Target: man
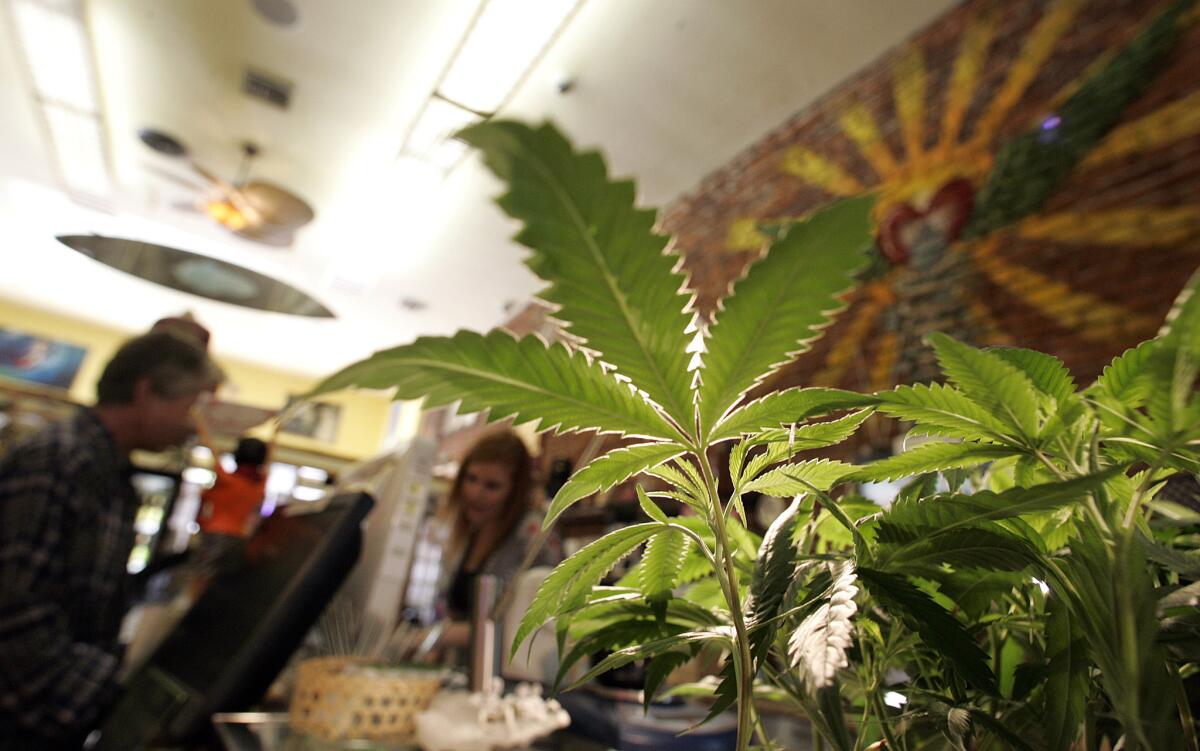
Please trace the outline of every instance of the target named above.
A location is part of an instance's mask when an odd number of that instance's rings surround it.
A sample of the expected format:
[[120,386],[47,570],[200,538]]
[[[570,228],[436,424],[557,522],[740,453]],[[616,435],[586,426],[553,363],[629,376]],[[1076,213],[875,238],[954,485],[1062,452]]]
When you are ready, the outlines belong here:
[[119,628],[129,603],[126,563],[134,538],[133,521],[139,502],[128,478],[128,454],[135,449],[158,451],[184,443],[194,432],[189,412],[203,393],[213,391],[224,376],[198,343],[166,331],[154,331],[126,342],[106,366],[97,385],[97,404],[15,446],[0,462],[0,749],[78,749],[118,691],[115,677],[120,665]]

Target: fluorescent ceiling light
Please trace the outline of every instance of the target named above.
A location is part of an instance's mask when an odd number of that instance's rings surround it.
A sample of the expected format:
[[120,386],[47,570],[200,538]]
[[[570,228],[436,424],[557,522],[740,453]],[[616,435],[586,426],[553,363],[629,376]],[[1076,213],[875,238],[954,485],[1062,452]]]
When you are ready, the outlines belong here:
[[404,155],[372,179],[360,179],[360,193],[343,212],[350,230],[339,232],[338,243],[342,249],[331,261],[328,282],[342,287],[368,289],[375,285],[382,267],[394,270],[420,263],[438,221],[441,192],[445,176],[443,170],[429,162],[414,156]]
[[95,116],[56,106],[48,105],[42,108],[57,155],[60,172],[66,184],[72,191],[97,196],[107,196],[112,188],[105,156],[105,145],[99,121]]
[[12,6],[15,23],[37,94],[44,101],[66,105],[82,111],[97,112],[97,105],[90,58],[90,45],[80,18],[70,12],[70,6],[55,8],[30,0],[13,0]]
[[443,100],[433,97],[427,103],[411,132],[405,149],[406,153],[445,170],[453,166],[465,152],[465,145],[451,138],[455,132],[480,120],[478,116]]
[[474,111],[490,113],[496,111],[530,69],[580,0],[542,0],[534,5],[524,0],[489,0],[474,24],[438,89],[441,95]]

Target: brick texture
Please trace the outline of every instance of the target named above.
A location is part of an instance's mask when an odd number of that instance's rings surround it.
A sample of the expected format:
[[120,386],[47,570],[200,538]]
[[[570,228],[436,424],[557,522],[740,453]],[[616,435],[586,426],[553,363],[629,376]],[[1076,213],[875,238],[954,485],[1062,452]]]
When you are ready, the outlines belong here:
[[[973,305],[972,322],[963,333],[977,344],[1006,343],[1042,350],[1060,357],[1081,382],[1093,379],[1113,356],[1154,333],[1175,296],[1200,263],[1200,115],[1200,24],[1194,11],[1170,54],[1109,134],[1173,106],[1184,113],[1152,130],[1170,135],[1098,164],[1081,162],[1030,220],[1071,213],[1061,226],[1081,237],[1033,236],[1026,224],[1002,228],[988,240],[948,245],[948,252],[963,255],[956,272],[939,280],[952,304]],[[707,316],[758,252],[730,246],[731,229],[739,222],[801,216],[837,198],[830,192],[783,169],[790,150],[802,147],[838,167],[865,188],[891,191],[921,177],[919,161],[908,153],[895,93],[900,64],[915,52],[923,63],[925,87],[919,115],[923,150],[971,143],[1010,75],[1029,57],[1029,41],[1063,3],[968,0],[758,140],[662,212],[659,227],[675,236],[674,250],[682,255],[701,314]],[[998,122],[994,137],[967,150],[962,167],[977,191],[991,170],[970,171],[970,158],[987,165],[998,148],[1013,137],[1047,121],[1073,83],[1083,79],[1167,5],[1143,0],[1092,0],[1071,17],[1017,99]],[[887,355],[888,335],[902,342],[899,360],[919,358],[919,331],[909,331],[915,325],[886,304],[870,322],[854,330],[856,314],[873,294],[870,288],[848,295],[849,307],[816,346],[761,387],[760,391],[810,384],[823,373],[829,376],[831,355],[840,348],[848,366],[832,372],[832,384],[858,389],[886,387],[913,371],[875,367]],[[961,128],[952,144],[942,144],[941,133],[954,66],[971,27],[989,28],[991,40],[965,105]],[[877,161],[847,132],[843,116],[854,107],[869,115],[901,174],[881,175]],[[546,331],[545,310],[531,307],[509,326],[519,332]],[[551,458],[579,452],[585,440],[546,437],[545,450]],[[1083,230],[1085,214],[1125,212],[1117,228]],[[894,296],[909,272],[899,267],[873,287],[875,296]],[[893,427],[873,420],[864,430],[866,443],[886,445]],[[977,249],[989,240],[996,246],[983,263]],[[957,165],[949,158],[939,168],[953,172]]]

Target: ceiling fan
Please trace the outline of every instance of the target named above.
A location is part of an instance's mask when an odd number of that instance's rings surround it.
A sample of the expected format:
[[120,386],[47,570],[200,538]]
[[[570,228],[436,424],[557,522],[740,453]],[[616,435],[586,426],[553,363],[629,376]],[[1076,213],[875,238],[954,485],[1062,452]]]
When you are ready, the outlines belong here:
[[[185,146],[171,135],[152,129],[142,129],[138,136],[146,146],[161,154],[185,160],[192,171],[206,182],[202,185],[182,180],[187,187],[203,191],[198,201],[178,206],[184,210],[199,211],[239,237],[277,247],[288,247],[293,243],[295,231],[311,222],[316,215],[310,205],[293,192],[265,180],[249,179],[250,167],[260,152],[259,146],[250,142],[242,143],[242,158],[234,178],[228,181],[190,158]],[[170,180],[181,182],[175,174],[166,174]]]

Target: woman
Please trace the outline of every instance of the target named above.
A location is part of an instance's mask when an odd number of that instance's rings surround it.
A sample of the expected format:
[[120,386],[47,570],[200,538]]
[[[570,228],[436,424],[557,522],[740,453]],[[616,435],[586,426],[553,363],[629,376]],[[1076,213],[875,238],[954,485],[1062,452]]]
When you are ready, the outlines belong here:
[[[468,623],[474,582],[481,574],[495,577],[497,598],[517,574],[540,526],[539,521],[533,513],[532,488],[532,459],[523,441],[513,432],[505,430],[485,435],[475,443],[464,458],[451,490],[437,517],[444,538],[442,559],[445,563],[438,579],[438,614],[446,619],[435,628],[437,650],[466,647],[469,637]],[[549,552],[544,547],[531,565],[542,565],[549,562]]]

